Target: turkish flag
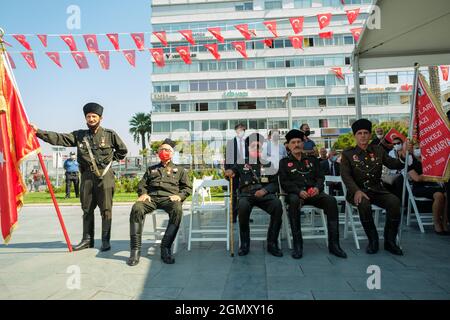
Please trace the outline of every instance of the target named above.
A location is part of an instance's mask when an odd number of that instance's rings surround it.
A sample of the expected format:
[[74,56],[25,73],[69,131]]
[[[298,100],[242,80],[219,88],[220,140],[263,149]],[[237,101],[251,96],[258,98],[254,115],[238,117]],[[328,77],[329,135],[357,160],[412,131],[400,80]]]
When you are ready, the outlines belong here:
[[108,34],[106,35],[113,45],[115,49],[116,50],[120,50],[119,41],[119,35],[115,33],[111,33],[113,34]]
[[289,19],[292,27],[295,33],[296,34],[300,33],[303,31],[304,21],[304,17],[294,17]]
[[292,46],[296,49],[302,49],[303,47],[303,43],[304,37],[302,36],[292,36],[288,38],[290,39]]
[[405,84],[401,86],[401,90],[404,91],[411,91],[413,89],[413,85],[407,84]]
[[165,47],[166,46],[168,45],[166,33],[165,31],[159,31],[157,32],[153,32],[153,33]]
[[158,67],[165,67],[164,52],[162,48],[152,48],[154,49],[149,49],[154,61]]
[[25,35],[13,35],[14,38],[24,47],[28,50],[30,51],[32,50],[30,44],[27,42],[26,37]]
[[143,51],[145,48],[145,37],[144,33],[132,33],[131,36],[135,43],[137,47],[140,51]]
[[244,41],[241,41],[237,42],[232,42],[232,46],[246,59],[248,58],[246,51],[246,43]]
[[239,25],[235,25],[235,28],[243,35],[246,40],[250,40],[252,36],[252,34],[249,30],[248,28],[248,24],[241,24]]
[[109,70],[110,66],[110,55],[109,51],[98,51],[97,54],[99,61],[100,64],[103,70]]
[[354,29],[350,29],[350,30],[353,35],[355,42],[358,42],[363,29],[364,28],[352,28]]
[[319,24],[320,29],[323,29],[329,25],[331,21],[332,15],[331,13],[327,13],[323,14],[318,14],[317,17]]
[[396,138],[400,138],[404,143],[406,141],[406,137],[397,130],[394,128],[393,128],[386,134],[385,139],[388,143],[392,144],[394,139]]
[[269,38],[266,38],[260,41],[262,42],[268,47],[272,48],[273,46],[273,39]]
[[204,47],[208,49],[215,58],[216,60],[220,60],[220,55],[218,51],[218,44],[216,43],[214,44],[205,44]]
[[37,35],[37,36],[41,42],[44,47],[47,47],[47,35]]
[[357,19],[360,13],[360,9],[358,8],[356,9],[350,10],[346,10],[347,17],[349,22],[349,24],[353,24]]
[[340,67],[333,67],[335,68],[331,68],[331,72],[332,71],[335,73],[336,77],[340,79],[345,80],[345,78],[343,74],[342,68]]
[[334,33],[331,31],[327,32],[325,32],[319,33],[319,37],[323,39],[330,39],[332,38]]
[[57,52],[46,52],[46,55],[57,65],[61,68],[62,68],[62,66],[60,60],[60,54]]
[[0,219],[3,238],[7,244],[11,237],[12,232],[17,225],[18,217],[18,211],[23,205],[23,196],[27,190],[26,185],[21,174],[20,165],[28,156],[38,152],[40,147],[33,130],[29,124],[21,101],[17,89],[14,85],[9,71],[4,65],[3,56],[0,55]]
[[449,66],[440,66],[441,71],[442,73],[443,79],[444,81],[448,81],[449,79]]
[[34,56],[33,52],[23,52],[21,54],[32,69],[37,69],[37,67]]
[[132,67],[135,67],[136,65],[136,54],[135,50],[124,50],[123,52],[126,59]]
[[275,38],[279,37],[278,36],[277,31],[277,22],[274,20],[270,21],[266,21],[262,23],[267,27],[267,28],[270,32],[271,31]]
[[16,66],[14,61],[8,52],[6,52],[6,56],[8,60],[10,65],[11,65],[11,68],[16,69]]
[[88,51],[91,52],[95,53],[95,52],[99,51],[98,43],[97,38],[95,34],[90,34],[86,35],[83,35]]
[[219,27],[215,27],[213,28],[209,28],[207,29],[220,43],[224,43],[224,39],[222,35],[221,34],[221,28]]
[[85,69],[89,68],[88,62],[86,57],[84,53],[82,52],[72,52],[72,55],[75,61],[80,69]]
[[193,36],[192,30],[182,30],[178,32],[191,44],[194,45],[196,44],[195,40]]
[[62,35],[61,38],[69,47],[70,50],[73,51],[77,51],[77,48],[76,43],[72,35]]
[[190,51],[189,47],[187,46],[179,46],[181,47],[176,47],[176,50],[179,54],[183,61],[187,64],[191,64]]

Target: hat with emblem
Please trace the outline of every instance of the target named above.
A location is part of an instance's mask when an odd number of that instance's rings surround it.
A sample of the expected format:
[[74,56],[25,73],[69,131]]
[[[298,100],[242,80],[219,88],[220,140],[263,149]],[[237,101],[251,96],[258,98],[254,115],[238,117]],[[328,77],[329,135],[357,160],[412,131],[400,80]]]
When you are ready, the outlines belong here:
[[172,147],[173,148],[175,148],[176,144],[174,141],[168,138],[167,138],[163,141],[162,145],[165,144],[166,144]]
[[105,109],[100,105],[96,103],[88,103],[83,107],[83,111],[85,116],[90,113],[93,113],[98,115],[101,117],[103,113],[103,109]]
[[371,134],[372,130],[372,123],[367,119],[360,119],[353,123],[352,128],[353,134],[355,134],[360,130],[366,130],[370,132]]
[[303,142],[304,138],[304,132],[296,129],[292,129],[285,136],[288,143],[290,142],[290,140],[297,138],[301,139]]

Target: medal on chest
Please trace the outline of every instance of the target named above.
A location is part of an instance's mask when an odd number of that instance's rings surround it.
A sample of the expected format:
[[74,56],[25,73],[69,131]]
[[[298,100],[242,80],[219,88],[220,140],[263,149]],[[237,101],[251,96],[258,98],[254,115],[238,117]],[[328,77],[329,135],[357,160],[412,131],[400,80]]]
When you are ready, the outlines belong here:
[[106,146],[106,140],[104,136],[101,137],[100,147],[103,148]]

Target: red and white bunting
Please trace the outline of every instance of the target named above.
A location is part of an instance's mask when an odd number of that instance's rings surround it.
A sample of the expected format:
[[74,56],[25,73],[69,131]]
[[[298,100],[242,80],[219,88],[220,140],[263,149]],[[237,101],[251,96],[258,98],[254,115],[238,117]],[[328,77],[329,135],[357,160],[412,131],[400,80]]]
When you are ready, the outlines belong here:
[[303,31],[304,21],[304,17],[294,17],[289,19],[292,27],[295,34],[301,33]]
[[205,44],[204,47],[213,55],[216,60],[220,60],[221,57],[218,50],[218,44],[216,43],[214,44]]
[[99,51],[98,43],[97,38],[95,34],[86,34],[88,35],[83,35],[84,41],[85,39],[86,46],[89,52],[95,53]]
[[47,39],[47,35],[37,35],[38,38],[41,42],[44,47],[47,47],[48,44]]
[[37,69],[37,65],[35,60],[33,52],[24,52],[20,54],[24,57],[24,58],[28,64],[31,68],[32,69]]
[[46,54],[55,64],[61,68],[62,68],[62,65],[60,59],[60,54],[57,52],[46,52]]
[[186,64],[190,64],[192,63],[190,55],[190,50],[188,46],[179,46],[181,47],[176,47],[176,50],[179,54],[181,58]]
[[75,61],[79,68],[80,69],[85,69],[89,68],[88,62],[85,54],[83,53],[85,52],[72,52],[72,55]]
[[329,25],[331,21],[332,15],[331,13],[326,13],[322,14],[318,14],[317,17],[319,24],[320,29],[323,29]]
[[444,81],[448,81],[449,79],[449,66],[440,66],[441,71],[442,73],[443,79]]
[[165,67],[164,52],[162,48],[153,48],[148,50],[150,51],[150,52],[154,60],[154,61],[158,67]]
[[360,36],[363,30],[363,28],[359,27],[361,28],[354,28],[350,29],[351,32],[354,38],[355,42],[358,42],[360,38]]
[[235,49],[237,51],[246,59],[248,59],[248,56],[246,50],[246,43],[243,41],[238,41],[236,42],[232,42],[232,45]]
[[291,36],[289,38],[293,47],[293,48],[298,49],[303,49],[303,43],[304,37],[302,36]]
[[59,37],[67,44],[71,52],[72,51],[77,51],[77,46],[73,36],[71,35],[63,35]]
[[136,66],[136,54],[135,50],[123,50],[123,53],[126,59],[131,66],[134,67]]
[[277,22],[274,20],[270,21],[266,21],[262,23],[266,26],[266,27],[274,36],[276,38],[278,37],[277,28]]
[[138,50],[143,51],[145,48],[145,37],[144,33],[132,33],[131,36],[135,43]]
[[6,54],[7,60],[8,60],[11,67],[11,68],[16,69],[16,66],[14,61],[11,56],[7,51]]
[[273,46],[273,39],[271,38],[266,38],[260,41],[262,42],[268,47],[272,48]]
[[325,32],[319,33],[319,37],[323,39],[332,39],[333,37],[333,33],[334,35],[333,31],[327,31],[329,32]]
[[97,56],[99,60],[100,65],[103,70],[109,70],[110,66],[110,55],[109,51],[98,51],[97,54]]
[[163,46],[167,46],[168,45],[166,32],[164,31],[156,31],[158,32],[153,32],[153,33],[163,45]]
[[25,35],[21,35],[17,34],[12,36],[25,48],[25,49],[30,51],[32,50],[30,45],[27,40]]
[[221,28],[219,27],[215,27],[213,28],[209,28],[207,29],[220,43],[224,43],[224,38],[221,34]]
[[113,45],[113,46],[115,49],[116,50],[120,50],[119,41],[119,35],[116,33],[111,33],[106,35],[107,37]]
[[347,10],[346,11],[347,17],[350,25],[354,23],[357,19],[360,13],[360,9],[358,7],[357,9]]
[[345,80],[345,78],[341,67],[333,67],[335,68],[331,68],[331,71],[335,74],[337,78],[344,80]]
[[180,30],[179,32],[191,45],[195,45],[196,44],[195,40],[193,36],[192,30]]
[[235,25],[235,28],[243,35],[246,40],[250,40],[252,37],[252,33],[249,31],[248,24],[242,24],[238,25]]

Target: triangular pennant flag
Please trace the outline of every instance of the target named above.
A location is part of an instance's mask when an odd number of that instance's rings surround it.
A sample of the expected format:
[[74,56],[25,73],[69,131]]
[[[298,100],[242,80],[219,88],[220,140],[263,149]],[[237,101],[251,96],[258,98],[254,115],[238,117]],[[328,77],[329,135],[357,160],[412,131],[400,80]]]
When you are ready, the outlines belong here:
[[37,35],[37,36],[41,42],[44,47],[47,47],[48,43],[47,42],[47,35]]
[[60,54],[57,52],[46,52],[46,54],[55,64],[61,68],[62,68],[62,66],[60,60]]
[[86,46],[89,52],[93,52],[94,53],[99,51],[98,43],[97,38],[95,34],[90,34],[86,35],[83,35],[84,41],[85,39]]
[[144,33],[132,33],[131,36],[135,43],[137,47],[140,51],[143,51],[145,48],[145,37]]
[[348,19],[350,25],[354,23],[357,19],[360,13],[360,9],[358,8],[356,9],[350,10],[346,10],[346,12]]
[[235,28],[243,35],[246,40],[250,40],[252,36],[252,34],[250,31],[249,33],[248,24],[241,24],[239,25],[235,25]]
[[356,28],[350,29],[350,30],[353,35],[355,42],[359,42],[358,41],[362,32],[363,28],[359,27],[361,28]]
[[304,17],[294,17],[289,19],[292,27],[295,33],[296,34],[301,33],[303,30],[304,21]]
[[262,42],[268,47],[272,48],[273,46],[273,39],[269,38],[266,38],[260,41]]
[[179,32],[190,44],[194,45],[196,44],[195,40],[193,36],[192,30],[180,30]]
[[149,49],[154,61],[158,67],[165,67],[164,52],[162,48],[151,48],[153,49]]
[[6,56],[8,60],[11,67],[11,68],[16,69],[16,66],[14,61],[11,56],[8,52],[6,52]]
[[319,37],[323,39],[329,39],[333,38],[333,33],[334,35],[333,31],[328,31],[330,32],[325,32],[319,33]]
[[449,79],[449,66],[440,66],[441,71],[442,73],[443,79],[444,81],[448,81]]
[[221,34],[221,28],[219,27],[215,27],[213,28],[209,28],[207,29],[220,43],[224,43],[224,38]]
[[336,77],[340,79],[345,80],[345,78],[343,74],[342,68],[338,67],[333,67],[335,68],[331,68],[331,72],[332,71],[335,73]]
[[165,47],[166,46],[168,45],[166,33],[165,31],[159,31],[157,32],[153,32],[153,33]]
[[66,43],[71,51],[77,51],[77,46],[75,41],[72,35],[63,35],[59,37]]
[[232,42],[232,46],[246,59],[248,58],[246,51],[246,43],[244,41],[241,41],[237,42]]
[[176,47],[176,50],[179,54],[182,59],[186,64],[190,64],[192,63],[190,55],[190,50],[188,46],[179,46],[181,47]]
[[216,43],[214,44],[205,44],[204,47],[208,49],[213,56],[214,56],[216,60],[220,60],[220,55],[218,51],[218,44]]
[[82,52],[72,52],[72,55],[75,61],[80,69],[85,69],[89,68],[88,62],[86,57],[84,53]]
[[111,33],[106,35],[113,45],[115,49],[116,50],[120,50],[119,41],[119,35],[116,33]]
[[322,14],[318,14],[317,17],[319,24],[320,29],[323,29],[329,25],[331,21],[332,15],[331,13],[326,13]]
[[110,52],[108,51],[98,51],[97,54],[99,61],[100,64],[103,70],[109,70],[110,66]]
[[293,47],[293,48],[298,49],[303,49],[303,43],[304,37],[302,36],[291,36],[289,38]]
[[23,52],[21,54],[32,69],[37,69],[37,67],[33,52]]
[[278,37],[277,30],[277,22],[274,20],[270,21],[266,21],[262,23],[267,27],[267,28],[274,36],[276,38]]
[[135,50],[124,50],[123,52],[126,59],[129,63],[131,66],[135,67],[136,65],[136,54]]
[[27,42],[26,37],[25,35],[13,35],[13,36],[25,49],[30,51],[32,50],[30,44]]

